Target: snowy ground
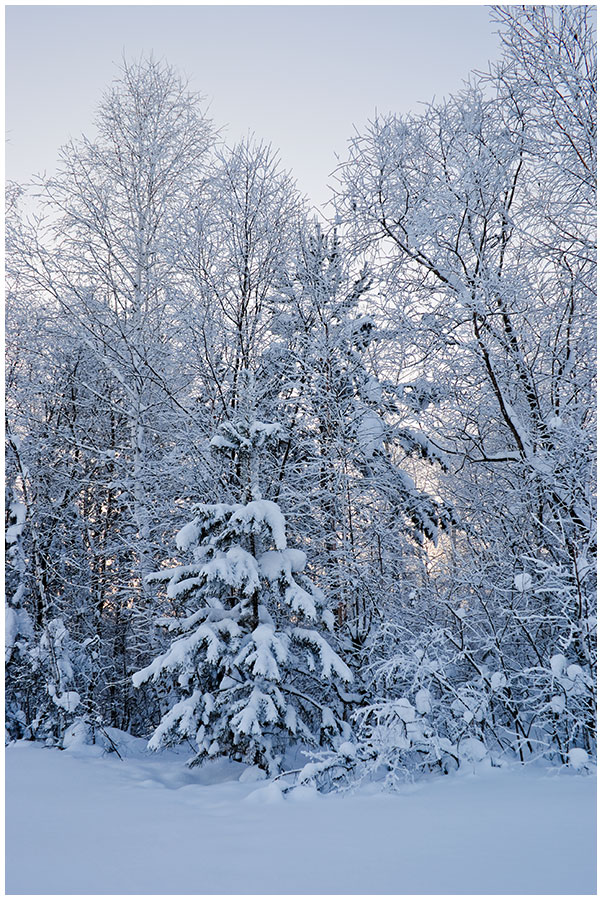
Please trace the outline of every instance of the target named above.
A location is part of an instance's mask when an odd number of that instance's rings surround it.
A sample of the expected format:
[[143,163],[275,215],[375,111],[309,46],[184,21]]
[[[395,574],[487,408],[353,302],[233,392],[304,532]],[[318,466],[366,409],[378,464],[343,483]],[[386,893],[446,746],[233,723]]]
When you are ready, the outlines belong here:
[[92,746],[61,752],[22,741],[6,749],[6,893],[81,894],[159,894],[422,893],[568,894],[595,893],[595,781],[592,775],[516,768],[459,774],[409,786],[396,796],[366,791],[356,796],[314,795],[309,788],[286,795],[254,781],[237,781],[244,767],[221,762],[208,769],[187,770],[182,756],[172,753],[146,755],[143,743],[130,738],[123,761]]

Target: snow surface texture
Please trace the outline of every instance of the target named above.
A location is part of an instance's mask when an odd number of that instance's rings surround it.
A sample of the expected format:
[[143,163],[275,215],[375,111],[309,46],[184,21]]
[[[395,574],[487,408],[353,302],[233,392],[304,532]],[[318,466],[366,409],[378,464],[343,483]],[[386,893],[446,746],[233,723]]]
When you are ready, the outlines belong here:
[[299,788],[283,797],[277,783],[264,782],[256,768],[219,760],[192,771],[184,766],[186,756],[169,750],[159,755],[146,754],[143,741],[110,730],[124,758],[104,754],[100,746],[82,746],[75,740],[65,752],[22,741],[6,749],[6,893],[59,894],[349,893],[518,894],[574,894],[595,892],[595,778],[569,770],[551,772],[533,767],[500,769],[468,766],[465,772],[408,786],[396,795],[367,791],[353,795],[319,795],[310,787]]

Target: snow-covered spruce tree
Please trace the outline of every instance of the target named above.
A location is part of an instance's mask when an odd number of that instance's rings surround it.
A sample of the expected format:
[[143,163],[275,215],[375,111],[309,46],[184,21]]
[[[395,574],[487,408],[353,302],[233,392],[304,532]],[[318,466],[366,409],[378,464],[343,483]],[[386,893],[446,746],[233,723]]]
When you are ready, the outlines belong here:
[[382,366],[381,350],[384,337],[371,313],[371,282],[367,269],[353,273],[353,262],[336,232],[326,235],[317,223],[300,235],[295,273],[282,286],[273,326],[283,341],[270,350],[281,387],[281,407],[290,433],[295,436],[283,462],[277,491],[291,511],[294,524],[304,525],[317,549],[311,560],[329,594],[337,600],[339,636],[345,635],[354,654],[367,644],[375,620],[390,616],[390,606],[400,602],[400,593],[409,594],[420,569],[420,546],[425,539],[436,542],[439,531],[448,527],[451,513],[418,485],[426,480],[417,467],[445,462],[414,422],[411,427],[405,404],[407,388],[396,383],[390,369]]
[[201,504],[195,508],[196,516],[176,537],[179,551],[192,551],[193,562],[151,576],[154,581],[167,582],[167,596],[185,606],[185,616],[170,623],[168,631],[176,636],[169,649],[134,677],[136,687],[151,679],[165,687],[171,705],[148,744],[153,749],[190,739],[199,749],[191,765],[217,754],[254,764],[273,774],[280,769],[286,749],[295,744],[335,746],[349,737],[349,727],[340,720],[336,686],[351,681],[351,672],[330,646],[326,636],[335,621],[322,593],[303,574],[306,552],[287,546],[284,516],[276,503],[262,499],[258,484],[260,456],[271,446],[286,439],[281,426],[259,422],[244,412],[231,422],[223,423],[211,443],[217,452],[233,458],[246,475],[247,486],[239,503]]

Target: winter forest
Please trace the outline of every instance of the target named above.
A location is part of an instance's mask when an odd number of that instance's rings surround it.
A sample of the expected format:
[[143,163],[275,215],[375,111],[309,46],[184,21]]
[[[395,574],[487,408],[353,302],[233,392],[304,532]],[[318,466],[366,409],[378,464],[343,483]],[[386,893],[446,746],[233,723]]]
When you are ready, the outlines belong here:
[[[153,759],[178,746],[192,770],[230,759],[286,791],[307,786],[323,794],[375,783],[388,790],[476,765],[532,764],[587,774],[595,763],[595,356],[596,62],[594,13],[584,6],[493,8],[502,43],[502,57],[468,78],[464,89],[409,116],[402,109],[359,126],[333,176],[332,204],[316,216],[271,147],[252,135],[231,147],[176,69],[153,57],[126,60],[98,106],[95,133],[62,147],[58,173],[27,188],[9,183],[6,204],[6,740],[63,748],[100,745],[119,754],[120,736],[145,739]],[[22,212],[28,195],[36,196],[36,214]]]

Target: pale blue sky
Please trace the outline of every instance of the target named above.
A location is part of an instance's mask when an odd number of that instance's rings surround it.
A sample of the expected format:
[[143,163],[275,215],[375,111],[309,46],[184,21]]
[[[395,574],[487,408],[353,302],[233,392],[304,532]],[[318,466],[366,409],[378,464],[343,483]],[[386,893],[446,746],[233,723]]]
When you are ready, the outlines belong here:
[[22,183],[38,171],[54,169],[57,148],[70,137],[93,133],[92,118],[104,87],[112,80],[123,52],[131,57],[152,51],[189,76],[192,87],[207,96],[215,125],[227,126],[223,135],[232,143],[250,130],[279,150],[284,167],[291,170],[303,192],[317,205],[328,199],[327,179],[336,164],[335,151],[344,156],[348,138],[378,111],[403,113],[419,109],[419,103],[457,90],[472,68],[482,69],[499,54],[498,41],[486,6],[6,6],[6,175]]

